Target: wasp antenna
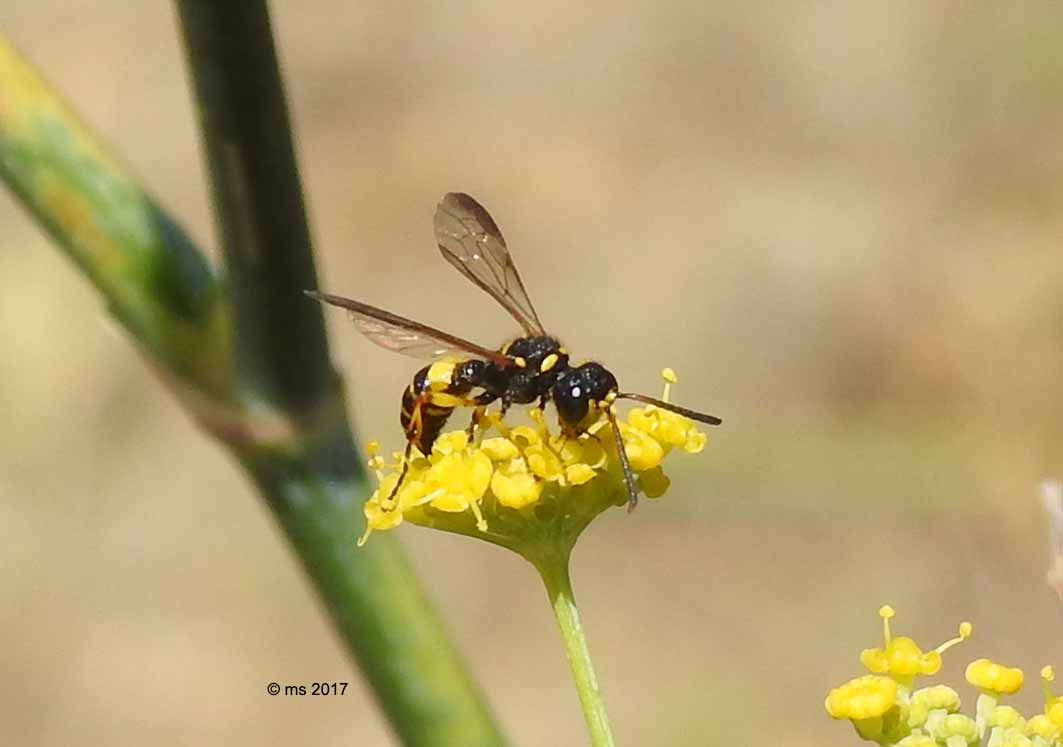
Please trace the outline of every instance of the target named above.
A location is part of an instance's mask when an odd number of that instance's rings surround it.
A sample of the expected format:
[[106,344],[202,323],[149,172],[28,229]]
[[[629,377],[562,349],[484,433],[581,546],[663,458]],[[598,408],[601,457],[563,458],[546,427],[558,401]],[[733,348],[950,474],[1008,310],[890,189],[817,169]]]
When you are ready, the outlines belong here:
[[672,412],[679,414],[696,421],[710,425],[721,425],[723,420],[718,417],[699,412],[670,403],[650,396],[637,393],[618,393],[617,398],[629,399],[653,405]]
[[348,300],[341,297],[315,290],[306,289],[303,292],[306,296],[317,301],[340,307],[349,308],[344,302]]
[[616,442],[618,455],[621,465],[628,491],[628,514],[636,508],[638,501],[638,493],[633,473],[627,455],[621,432],[614,412],[611,407],[604,409]]

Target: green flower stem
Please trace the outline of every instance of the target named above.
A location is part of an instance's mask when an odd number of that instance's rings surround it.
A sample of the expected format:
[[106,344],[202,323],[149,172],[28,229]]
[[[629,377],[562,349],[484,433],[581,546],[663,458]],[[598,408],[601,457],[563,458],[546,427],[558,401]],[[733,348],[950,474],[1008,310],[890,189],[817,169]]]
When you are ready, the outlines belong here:
[[592,747],[613,747],[614,741],[602,694],[599,688],[570,581],[568,553],[540,556],[533,561],[542,577],[556,618],[590,735]]

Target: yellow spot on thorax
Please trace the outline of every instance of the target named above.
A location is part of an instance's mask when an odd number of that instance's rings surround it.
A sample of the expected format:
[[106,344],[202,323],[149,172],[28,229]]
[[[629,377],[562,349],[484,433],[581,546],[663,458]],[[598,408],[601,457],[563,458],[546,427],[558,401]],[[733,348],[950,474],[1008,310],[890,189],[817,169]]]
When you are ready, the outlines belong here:
[[526,360],[522,357],[517,356],[513,358],[515,365],[521,368],[526,368],[527,364]]
[[551,353],[545,358],[540,365],[540,372],[545,373],[549,371],[557,364],[559,357],[557,354]]

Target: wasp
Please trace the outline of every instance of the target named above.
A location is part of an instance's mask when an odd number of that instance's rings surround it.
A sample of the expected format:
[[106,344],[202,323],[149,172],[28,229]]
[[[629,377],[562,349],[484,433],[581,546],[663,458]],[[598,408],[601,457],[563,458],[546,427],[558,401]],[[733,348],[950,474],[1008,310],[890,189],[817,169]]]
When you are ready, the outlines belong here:
[[519,324],[524,334],[495,350],[358,301],[315,291],[305,291],[313,299],[348,310],[357,329],[371,341],[392,351],[435,362],[419,370],[403,394],[400,421],[407,440],[400,478],[387,500],[393,499],[406,475],[414,447],[427,455],[455,408],[473,407],[469,433],[473,433],[488,405],[499,401],[502,415],[514,404],[554,404],[563,435],[576,438],[604,416],[609,422],[627,486],[629,511],[637,505],[637,489],[619,429],[614,402],[623,398],[650,404],[709,425],[720,425],[722,419],[641,394],[621,391],[614,375],[600,363],[591,361],[572,366],[567,349],[543,328],[499,228],[486,209],[466,193],[448,193],[439,201],[434,218],[435,239],[444,258],[474,284],[495,299]]

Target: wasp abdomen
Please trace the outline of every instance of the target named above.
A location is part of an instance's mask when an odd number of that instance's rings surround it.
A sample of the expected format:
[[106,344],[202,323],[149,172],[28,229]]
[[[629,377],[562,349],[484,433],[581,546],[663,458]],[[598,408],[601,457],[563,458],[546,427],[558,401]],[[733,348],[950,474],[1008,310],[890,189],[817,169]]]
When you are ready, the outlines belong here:
[[467,404],[467,395],[482,377],[484,363],[480,361],[459,362],[451,360],[442,360],[425,367],[416,373],[412,382],[403,393],[400,421],[409,441],[424,454],[428,454],[454,409]]

